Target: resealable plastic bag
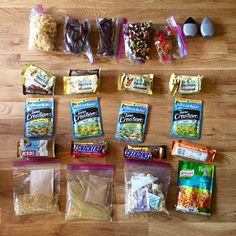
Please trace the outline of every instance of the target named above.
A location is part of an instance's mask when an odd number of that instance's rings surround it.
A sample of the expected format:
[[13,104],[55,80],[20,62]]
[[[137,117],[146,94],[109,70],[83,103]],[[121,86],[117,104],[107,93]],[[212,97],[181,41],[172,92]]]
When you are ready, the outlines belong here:
[[164,212],[168,214],[166,207],[166,201],[168,188],[170,181],[170,173],[171,165],[167,163],[155,162],[157,163],[138,160],[126,160],[124,164],[125,188],[125,214],[139,213],[158,212]]
[[112,220],[112,196],[113,174],[113,165],[105,164],[82,163],[84,164],[69,164],[67,167],[67,194],[66,213],[65,220],[79,220],[83,219],[92,220]]
[[15,214],[19,216],[24,215],[44,214],[55,213],[59,211],[59,207],[58,203],[60,190],[60,163],[58,158],[39,158],[30,160],[22,159],[13,161],[13,197]]

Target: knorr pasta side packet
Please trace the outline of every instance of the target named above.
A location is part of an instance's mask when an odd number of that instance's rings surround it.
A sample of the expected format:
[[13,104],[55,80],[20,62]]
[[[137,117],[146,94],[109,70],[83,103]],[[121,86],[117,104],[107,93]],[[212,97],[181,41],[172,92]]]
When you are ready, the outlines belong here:
[[202,102],[201,100],[197,100],[181,98],[176,98],[173,106],[172,121],[172,125],[170,134],[173,136],[178,137],[194,139],[200,139],[201,124],[202,112]]
[[145,131],[148,112],[148,104],[137,103],[129,102],[121,102],[121,104],[118,119],[118,123],[117,125],[115,137],[118,139],[123,140],[129,142],[143,142],[144,140],[144,133]]
[[178,173],[178,189],[176,209],[178,211],[188,212],[197,214],[210,215],[211,213],[210,209],[211,205],[212,192],[213,188],[214,172],[215,167],[210,164],[204,164],[197,162],[192,162],[180,160],[179,162]]
[[91,137],[101,136],[102,134],[102,126],[101,122],[99,105],[98,98],[83,98],[81,99],[75,99],[70,102],[70,107],[72,123],[72,129],[73,137],[76,139]]
[[54,99],[52,98],[27,98],[25,104],[25,115],[24,132],[24,136],[27,138],[49,138],[53,136],[54,132]]

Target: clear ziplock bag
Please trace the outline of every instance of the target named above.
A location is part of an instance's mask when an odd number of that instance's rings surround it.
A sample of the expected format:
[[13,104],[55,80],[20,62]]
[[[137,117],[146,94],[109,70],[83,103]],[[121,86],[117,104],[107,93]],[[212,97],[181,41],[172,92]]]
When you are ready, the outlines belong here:
[[86,19],[82,21],[79,21],[78,19],[66,16],[65,18],[64,29],[64,52],[69,53],[73,53],[78,55],[83,54],[87,56],[91,65],[93,62],[93,56],[91,46],[89,39],[89,35],[91,31],[91,27],[89,21]]
[[57,33],[57,20],[52,15],[46,14],[45,15],[45,10],[43,6],[42,5],[38,5],[31,10],[30,19],[30,31],[29,38],[28,49],[38,49],[46,51],[50,51],[55,50],[56,45]]
[[171,165],[167,163],[154,163],[138,160],[126,160],[124,164],[125,188],[125,214],[137,213],[160,212],[164,212],[168,214],[166,207],[166,201],[168,188],[170,181],[170,173]]
[[44,214],[55,213],[59,211],[58,203],[60,190],[60,164],[59,159],[55,158],[38,158],[29,160],[23,159],[13,161],[13,197],[15,214],[19,216],[24,215]]
[[67,167],[67,194],[66,213],[65,220],[78,220],[82,219],[91,220],[112,220],[112,196],[113,174],[113,165],[103,164],[105,165],[100,164],[85,163],[81,164],[69,164]]
[[172,16],[167,19],[167,21],[168,25],[163,25],[159,27],[156,31],[155,36],[155,44],[156,48],[159,58],[160,62],[165,63],[171,63],[173,59],[178,59],[183,57],[187,55],[187,51],[184,40],[181,28],[176,22],[173,16]]

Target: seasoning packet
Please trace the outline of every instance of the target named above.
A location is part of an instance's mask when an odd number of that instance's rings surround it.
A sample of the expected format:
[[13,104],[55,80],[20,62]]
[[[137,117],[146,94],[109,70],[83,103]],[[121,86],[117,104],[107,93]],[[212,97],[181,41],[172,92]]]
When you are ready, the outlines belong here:
[[157,162],[163,159],[166,159],[166,147],[165,145],[157,146],[136,146],[126,145],[124,149],[124,153],[123,156],[125,159],[129,159],[144,160]]
[[125,188],[125,214],[139,213],[158,212],[164,212],[168,214],[166,207],[166,201],[169,183],[170,183],[170,171],[171,167],[169,163],[139,161],[135,160],[126,160],[124,164]]
[[214,171],[215,167],[213,165],[194,162],[184,161],[179,161],[178,174],[178,190],[177,199],[176,210],[186,212],[198,214],[209,215],[211,214],[210,207],[211,209],[211,202],[213,186],[214,175]]
[[120,110],[119,113],[118,120],[115,137],[118,139],[129,142],[143,142],[144,140],[144,135],[145,131],[148,112],[148,104],[137,103],[129,102],[121,102]]
[[27,65],[22,69],[21,76],[22,74],[23,84],[23,93],[24,95],[29,94],[39,94],[52,95],[54,94],[56,78],[51,72],[48,72],[36,66],[32,65]]
[[90,220],[97,220],[112,221],[112,196],[113,174],[113,165],[104,164],[106,165],[99,164],[87,163],[81,164],[69,164],[67,167],[67,195],[66,214],[65,216],[66,220],[79,220],[83,219]]
[[124,24],[124,35],[125,49],[125,53],[127,57],[131,62],[138,63],[144,63],[146,59],[150,59],[150,38],[152,31],[152,23],[150,20],[149,22],[145,22],[133,23]]
[[201,100],[197,100],[181,98],[176,98],[173,106],[172,121],[172,125],[170,134],[173,136],[177,137],[195,139],[200,139],[201,124],[202,114],[202,102]]
[[85,157],[106,157],[108,153],[108,145],[107,141],[103,140],[105,141],[91,142],[86,142],[72,141],[71,146],[71,154],[74,158]]
[[30,28],[29,41],[28,48],[31,49],[38,49],[42,50],[47,51],[55,50],[56,39],[57,35],[57,20],[52,16],[48,14],[45,14],[45,10],[43,6],[41,5],[37,5],[36,7],[31,10],[30,21]]
[[210,163],[213,162],[214,158],[215,158],[216,150],[208,146],[197,144],[192,143],[181,140],[174,140],[172,143],[172,150],[171,154],[174,156],[179,156],[188,158],[196,160]]
[[18,216],[26,215],[43,214],[50,214],[59,212],[59,208],[58,201],[59,203],[60,183],[60,163],[58,158],[38,158],[36,159],[21,159],[13,161],[13,197],[15,214]]
[[89,98],[75,99],[70,102],[70,107],[72,123],[72,129],[73,137],[76,139],[91,137],[101,136],[102,134],[102,127],[100,113],[99,103],[98,98]]
[[22,158],[50,157],[55,157],[55,144],[54,139],[39,139],[35,140],[25,139],[20,139],[20,142],[17,143],[17,157]]
[[154,75],[152,74],[141,75],[137,74],[130,74],[122,73],[118,78],[118,90],[121,91],[125,91],[123,90],[149,94],[150,96],[153,92],[152,93],[153,85],[153,79]]
[[54,132],[54,99],[52,98],[27,98],[25,104],[25,117],[24,130],[24,134],[25,138],[49,138],[53,136]]
[[182,32],[181,28],[176,22],[173,16],[172,16],[167,19],[167,21],[168,25],[163,25],[158,28],[155,33],[154,40],[155,38],[155,44],[158,56],[159,56],[159,61],[162,63],[171,63],[173,59],[178,59],[183,57],[187,55],[187,51]]
[[172,73],[170,77],[169,86],[170,95],[174,95],[177,93],[182,94],[186,94],[197,93],[201,91],[201,85],[203,77],[203,76],[198,75],[196,76],[178,75]]
[[64,31],[64,51],[68,53],[73,53],[78,55],[82,53],[86,55],[88,58],[91,65],[93,62],[93,57],[92,50],[90,45],[89,36],[91,29],[91,28],[90,24],[88,20],[80,21],[77,19],[70,17],[66,16],[65,18]]

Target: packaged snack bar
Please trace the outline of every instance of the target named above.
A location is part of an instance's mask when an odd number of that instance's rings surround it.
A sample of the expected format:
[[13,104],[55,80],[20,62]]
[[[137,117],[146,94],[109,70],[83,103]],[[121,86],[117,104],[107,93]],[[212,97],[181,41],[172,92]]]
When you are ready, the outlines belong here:
[[172,150],[171,154],[174,156],[178,156],[192,159],[196,160],[210,163],[213,162],[214,158],[215,158],[216,150],[208,146],[197,144],[192,143],[181,140],[174,140],[172,143]]
[[165,145],[157,146],[136,146],[126,145],[124,149],[124,153],[123,156],[125,159],[129,159],[144,160],[156,162],[163,160],[161,159],[166,159],[166,147]]
[[92,74],[94,75],[89,75],[71,76],[65,76],[63,77],[64,87],[64,94],[66,95],[75,94],[79,94],[94,93],[98,92],[99,87],[100,83],[100,79],[98,78],[96,74]]
[[54,139],[40,139],[36,140],[24,139],[20,139],[20,142],[17,143],[17,157],[22,158],[29,158],[48,157],[55,157],[55,144]]
[[148,112],[148,106],[147,104],[128,102],[121,102],[120,110],[119,113],[118,120],[115,137],[118,139],[129,142],[143,142],[144,140],[144,135],[145,131]]
[[96,21],[97,29],[99,36],[99,41],[97,49],[97,55],[102,56],[114,56],[115,53],[114,48],[115,30],[115,19],[113,18],[97,18]]
[[93,57],[89,39],[89,35],[91,30],[91,28],[90,24],[88,20],[80,21],[77,19],[70,17],[66,16],[65,18],[64,33],[64,51],[70,53],[79,54],[77,55],[84,54],[88,57],[88,58],[91,64],[93,63]]
[[71,148],[71,154],[74,158],[85,157],[106,157],[108,153],[108,145],[107,141],[90,142],[86,142],[72,141]]
[[55,50],[56,39],[57,35],[57,20],[52,16],[48,14],[45,14],[45,10],[42,5],[37,5],[36,7],[31,10],[30,21],[30,28],[29,41],[28,48],[31,49],[38,49],[42,50],[47,51]]
[[124,24],[124,35],[125,49],[125,53],[127,57],[131,62],[138,63],[144,63],[146,59],[150,59],[150,38],[152,31],[152,22],[150,21],[148,22],[132,23]]
[[13,197],[15,214],[18,216],[26,215],[45,214],[50,214],[59,212],[59,208],[58,201],[59,203],[60,183],[60,164],[59,159],[55,158],[38,158],[36,159],[22,159],[13,161]]
[[203,76],[198,75],[198,76],[177,75],[173,73],[172,73],[170,77],[169,86],[170,95],[174,95],[177,93],[182,94],[186,94],[197,93],[201,91],[201,85],[203,77]]
[[202,102],[201,100],[197,100],[181,98],[176,98],[173,106],[172,121],[172,125],[170,134],[173,136],[177,137],[195,139],[200,139],[201,124],[202,112]]
[[211,205],[212,192],[213,188],[214,172],[215,167],[213,165],[194,162],[184,161],[179,161],[178,174],[178,189],[176,209],[178,211],[180,211],[192,213],[206,215],[210,215],[211,213],[210,209]]
[[140,74],[130,74],[122,73],[118,78],[118,90],[121,91],[130,91],[148,94],[150,95],[154,92],[152,92],[153,86],[153,79],[154,75],[152,74],[138,75]]
[[173,16],[167,19],[167,21],[168,25],[161,26],[156,30],[155,37],[155,44],[156,48],[159,58],[160,62],[165,63],[171,63],[173,59],[178,59],[183,57],[187,55],[187,52],[181,28],[176,22]]
[[91,137],[101,136],[102,134],[102,127],[100,115],[100,111],[98,98],[84,98],[82,99],[75,99],[70,102],[70,107],[72,123],[72,129],[73,137],[76,139]]
[[24,134],[25,138],[49,138],[53,136],[54,132],[54,99],[52,98],[27,98],[25,104],[25,115],[24,130]]
[[168,214],[166,207],[166,201],[169,183],[170,183],[170,172],[171,166],[167,163],[162,163],[160,162],[156,163],[143,161],[131,160],[126,160],[124,164],[125,188],[125,214],[139,213],[158,212],[164,212]]
[[39,94],[52,95],[54,94],[56,78],[51,72],[48,72],[36,66],[32,65],[26,65],[22,70],[21,75],[22,73],[23,85],[23,93],[24,95],[29,94]]
[[104,164],[106,165],[87,163],[81,164],[69,164],[67,167],[67,194],[66,213],[65,220],[95,220],[112,221],[112,206],[113,172],[113,165]]

